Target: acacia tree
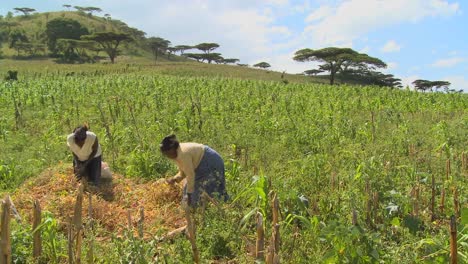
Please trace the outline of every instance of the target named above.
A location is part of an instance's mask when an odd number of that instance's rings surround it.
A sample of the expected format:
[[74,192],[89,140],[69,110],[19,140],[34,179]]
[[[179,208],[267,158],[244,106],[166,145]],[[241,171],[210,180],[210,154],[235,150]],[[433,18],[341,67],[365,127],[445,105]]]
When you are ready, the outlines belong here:
[[312,70],[308,70],[304,71],[304,74],[309,76],[316,75],[325,71],[318,69],[310,69]]
[[68,4],[65,4],[62,6],[68,9],[69,12],[70,10],[70,9],[72,6]]
[[359,69],[363,70],[366,69],[385,68],[386,64],[378,58],[371,57],[366,54],[359,53],[349,48],[344,48],[330,47],[317,50],[309,49],[307,48],[296,51],[295,55],[293,59],[300,62],[311,61],[316,61],[324,63],[318,67],[321,70],[330,72],[330,85],[334,84],[335,77],[338,72],[349,69]]
[[170,41],[163,38],[157,37],[150,37],[152,38],[148,38],[148,45],[152,52],[156,62],[157,58],[158,60],[158,55],[161,54],[162,54],[167,50],[169,45],[170,45]]
[[101,46],[103,51],[106,52],[113,65],[115,59],[119,53],[118,48],[121,43],[125,41],[133,41],[130,35],[124,33],[106,32],[98,32],[96,33],[82,36],[81,39],[86,40],[95,41]]
[[178,52],[180,52],[181,55],[183,55],[186,50],[194,49],[193,48],[193,47],[189,45],[178,45],[173,48],[176,48]]
[[214,43],[201,43],[193,47],[200,50],[207,54],[208,54],[212,51],[221,46],[218,45],[220,44]]
[[240,60],[236,58],[227,58],[223,59],[222,63],[227,64],[234,64],[239,62]]
[[24,16],[28,16],[31,13],[37,10],[33,8],[24,7],[20,8],[16,7],[18,8],[14,8],[15,12],[19,12],[23,13]]
[[265,62],[259,62],[261,63],[254,64],[253,67],[256,67],[264,69],[272,67],[271,66],[269,63]]
[[207,53],[205,54],[201,54],[203,60],[205,60],[209,63],[211,64],[213,60],[214,61],[217,63],[220,63],[223,59],[223,58],[220,53]]
[[183,54],[183,56],[196,60],[198,62],[203,61],[203,54],[193,53],[187,53]]
[[382,87],[401,88],[403,87],[401,81],[401,79],[397,78],[392,74],[385,74],[377,71],[356,69],[348,69],[345,71],[340,72],[340,76],[349,80],[352,80],[364,85],[374,85]]
[[57,44],[58,50],[62,52],[62,57],[63,61],[70,62],[78,61],[83,62],[91,60],[87,54],[85,50],[93,50],[95,45],[95,41],[89,41],[70,39],[58,39]]
[[82,7],[82,11],[88,13],[89,16],[92,16],[93,14],[93,12],[102,12],[102,9],[97,7]]
[[418,79],[411,83],[415,86],[416,90],[420,90],[424,92],[424,91],[428,90],[432,91],[435,87],[435,90],[442,88],[447,92],[449,91],[449,87],[451,84],[450,82],[446,81],[433,81]]

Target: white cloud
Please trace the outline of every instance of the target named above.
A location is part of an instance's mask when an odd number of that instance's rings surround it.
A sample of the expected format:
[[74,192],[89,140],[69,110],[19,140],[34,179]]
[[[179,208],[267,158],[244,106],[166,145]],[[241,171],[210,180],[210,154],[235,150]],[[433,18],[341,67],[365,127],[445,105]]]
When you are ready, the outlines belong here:
[[305,0],[307,1],[303,1],[303,3],[292,6],[292,8],[293,12],[297,13],[301,13],[308,12],[311,8],[311,4],[309,0]]
[[328,6],[321,6],[316,10],[309,14],[305,20],[305,22],[312,22],[321,20],[331,15],[332,15],[333,11],[334,11],[332,7]]
[[442,59],[437,61],[430,65],[434,67],[445,68],[452,67],[466,60],[463,58],[458,57],[454,57],[452,58]]
[[402,47],[395,42],[397,41],[391,40],[387,42],[381,49],[382,52],[388,53],[392,52],[396,52],[400,51],[401,48]]
[[451,89],[453,89],[457,91],[459,90],[463,90],[466,93],[468,93],[468,79],[465,78],[465,76],[456,75],[452,76],[448,76],[442,79],[448,81],[451,83],[450,88]]
[[450,16],[460,12],[459,3],[450,3],[444,0],[414,0],[410,1],[406,0],[379,1],[375,0],[343,0],[333,7],[328,7],[314,11],[309,17],[310,25],[305,29],[304,33],[310,35],[316,44],[318,42],[321,46],[330,45],[334,45],[342,43],[350,43],[357,38],[369,32],[384,28],[388,26],[408,22],[417,22],[428,16]]

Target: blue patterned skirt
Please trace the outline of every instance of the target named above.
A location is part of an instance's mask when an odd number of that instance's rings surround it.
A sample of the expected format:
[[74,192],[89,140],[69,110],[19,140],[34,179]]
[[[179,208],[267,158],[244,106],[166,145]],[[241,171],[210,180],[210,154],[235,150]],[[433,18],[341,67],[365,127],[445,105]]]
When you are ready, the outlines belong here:
[[[200,199],[202,193],[205,192],[211,197],[216,198],[223,201],[227,201],[229,199],[229,195],[227,194],[225,180],[225,173],[224,162],[220,155],[214,150],[207,146],[205,146],[205,151],[203,156],[198,166],[195,170],[195,187],[193,192],[190,207],[196,207]],[[184,198],[186,195],[186,191],[187,187],[185,184],[184,189]]]

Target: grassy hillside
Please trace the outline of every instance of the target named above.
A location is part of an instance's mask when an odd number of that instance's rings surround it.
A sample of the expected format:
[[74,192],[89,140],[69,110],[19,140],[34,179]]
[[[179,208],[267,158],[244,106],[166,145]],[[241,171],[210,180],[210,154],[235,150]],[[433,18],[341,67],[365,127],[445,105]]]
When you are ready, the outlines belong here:
[[21,60],[12,60],[8,59],[0,60],[0,73],[4,76],[8,70],[17,70],[20,79],[28,78],[32,76],[43,75],[68,75],[72,74],[81,75],[88,75],[95,74],[102,75],[120,73],[139,73],[152,74],[157,73],[166,75],[192,77],[220,77],[241,79],[271,81],[285,83],[328,83],[328,80],[317,77],[310,77],[302,75],[286,74],[279,72],[258,69],[231,65],[199,63],[191,60],[185,61],[155,61],[149,58],[136,56],[120,56],[115,65],[105,64],[86,64],[82,65],[64,64],[57,64],[51,59]]
[[[19,71],[27,73],[17,82],[0,82],[0,137],[2,149],[0,153],[0,188],[11,193],[26,179],[35,177],[45,170],[70,161],[71,156],[65,145],[66,135],[78,124],[87,120],[102,142],[104,159],[111,164],[112,169],[128,178],[149,182],[175,173],[176,167],[158,153],[158,144],[165,135],[175,131],[180,140],[205,143],[220,152],[225,160],[230,202],[219,207],[210,207],[199,227],[197,239],[203,260],[242,263],[253,263],[252,246],[255,242],[255,220],[252,214],[259,212],[264,215],[267,237],[270,233],[271,212],[268,195],[269,191],[277,191],[280,202],[281,259],[284,263],[447,263],[449,259],[448,217],[453,214],[458,215],[460,260],[466,262],[466,221],[468,198],[467,138],[468,124],[468,96],[464,94],[428,94],[372,87],[334,86],[319,84],[243,79],[222,77],[244,68],[223,65],[185,64],[88,65],[82,68],[52,66],[46,69],[25,64]],[[126,233],[113,232],[98,223],[97,236],[113,237],[94,243],[101,260],[110,264],[118,261],[148,263],[156,256],[166,256],[166,263],[191,263],[190,243],[183,237],[175,238],[172,243],[160,243],[154,239],[140,240]],[[66,242],[60,217],[51,213],[47,216],[53,220],[43,232],[46,240],[44,258],[46,262],[64,263],[66,259]],[[30,224],[23,223],[13,226],[16,259],[31,258]],[[120,189],[122,196],[129,192],[128,209],[136,202],[133,189]],[[278,80],[278,74],[249,70],[248,74],[272,76]],[[151,222],[144,229],[153,230],[163,226],[160,222]],[[73,198],[75,193],[64,191],[60,195]],[[89,243],[88,236],[83,245],[86,252]],[[432,198],[435,202],[434,212],[431,208]],[[452,165],[447,173],[447,161]]]
[[[130,27],[122,21],[104,18],[95,15],[91,16],[83,12],[62,11],[58,12],[53,12],[37,13],[26,16],[16,16],[7,21],[18,24],[10,29],[24,30],[30,41],[45,43],[47,38],[44,33],[46,29],[47,22],[57,18],[69,18],[77,21],[88,29],[90,33],[108,31],[131,34],[137,41],[123,45],[123,53],[129,55],[134,55],[148,57],[152,55],[142,43],[138,41],[138,34],[139,30]],[[15,55],[14,50],[7,47],[8,45],[4,44],[2,50],[5,56],[11,56]],[[166,60],[163,57],[162,60]]]

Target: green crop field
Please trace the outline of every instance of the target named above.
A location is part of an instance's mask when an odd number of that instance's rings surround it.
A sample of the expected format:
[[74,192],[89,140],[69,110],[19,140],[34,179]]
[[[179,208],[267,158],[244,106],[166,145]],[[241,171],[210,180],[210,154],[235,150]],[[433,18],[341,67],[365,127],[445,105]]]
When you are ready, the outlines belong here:
[[[239,78],[242,74],[233,75],[193,73],[190,67],[170,75],[154,66],[113,65],[79,66],[58,70],[59,66],[47,68],[18,66],[20,81],[0,81],[0,188],[2,193],[12,193],[27,180],[36,177],[48,168],[57,167],[60,162],[70,163],[71,155],[66,146],[66,136],[75,127],[87,121],[102,143],[104,158],[115,172],[142,183],[173,175],[177,168],[159,153],[159,142],[166,134],[175,133],[181,141],[201,142],[218,150],[225,160],[228,190],[232,199],[219,207],[209,206],[197,231],[197,241],[203,263],[253,263],[254,259],[248,249],[255,244],[255,213],[263,214],[267,242],[271,233],[270,190],[277,193],[280,205],[281,263],[448,263],[450,250],[449,217],[454,214],[459,221],[458,232],[459,263],[468,263],[468,172],[467,168],[468,124],[468,96],[464,94],[423,93],[374,87],[336,86],[298,81],[282,82],[278,73],[270,73],[275,78]],[[160,243],[155,239],[141,240],[129,234],[116,233],[108,240],[95,242],[96,263],[190,263],[192,256],[190,242],[181,236],[168,243]],[[67,254],[66,233],[57,220],[58,216],[48,213],[41,231],[43,235],[43,263],[65,263]],[[32,258],[32,226],[26,222],[12,222],[13,261],[27,264]],[[83,255],[88,249],[87,236],[83,244]],[[251,76],[266,73],[256,70]]]

